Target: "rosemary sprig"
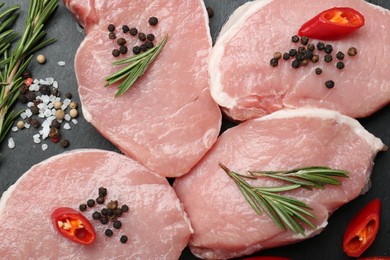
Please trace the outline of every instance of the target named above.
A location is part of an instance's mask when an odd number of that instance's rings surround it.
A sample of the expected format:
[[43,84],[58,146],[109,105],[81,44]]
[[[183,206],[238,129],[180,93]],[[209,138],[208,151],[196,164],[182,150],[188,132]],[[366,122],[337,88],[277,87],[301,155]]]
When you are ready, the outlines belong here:
[[123,80],[118,86],[118,90],[115,95],[116,97],[122,95],[143,75],[150,65],[160,53],[164,46],[168,38],[167,34],[160,43],[155,46],[144,53],[135,55],[129,58],[124,59],[113,63],[114,65],[118,65],[129,64],[129,65],[115,73],[107,77],[105,87],[106,87],[122,80]]
[[[0,30],[0,36],[5,35],[6,37],[0,39],[0,58],[3,58],[0,62],[0,143],[5,137],[5,136],[20,113],[21,112],[10,111],[10,109],[17,99],[19,94],[18,88],[23,84],[22,73],[27,68],[32,58],[33,53],[54,42],[54,39],[44,39],[46,34],[44,28],[44,24],[57,7],[57,0],[34,0],[30,2],[28,14],[23,32],[15,47],[10,50],[11,46],[17,35],[13,30],[9,28],[17,18],[19,6],[16,5],[8,8],[0,13],[0,19],[1,23]],[[4,5],[1,3],[0,8]]]
[[[295,233],[304,235],[305,230],[302,224],[305,223],[314,230],[315,226],[309,218],[317,218],[309,211],[313,210],[307,204],[292,197],[281,195],[280,193],[301,188],[311,189],[316,188],[324,188],[325,184],[334,185],[339,185],[340,181],[337,177],[347,178],[349,173],[341,170],[336,170],[326,167],[308,167],[295,169],[287,171],[252,171],[247,175],[242,175],[231,170],[221,163],[218,164],[236,184],[245,198],[258,215],[262,215],[262,210],[270,217],[277,226],[283,230],[289,229]],[[274,187],[255,187],[248,183],[245,179],[257,179],[263,177],[268,177],[284,181],[290,184]]]

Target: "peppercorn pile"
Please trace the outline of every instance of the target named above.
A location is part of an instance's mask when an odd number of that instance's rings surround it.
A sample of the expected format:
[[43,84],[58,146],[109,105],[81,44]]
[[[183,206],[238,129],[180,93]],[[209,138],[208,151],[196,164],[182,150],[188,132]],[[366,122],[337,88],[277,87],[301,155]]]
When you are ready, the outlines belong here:
[[[131,28],[127,25],[123,25],[121,29],[124,35],[128,34],[133,37],[137,37],[142,44],[138,46],[138,45],[132,47],[132,51],[134,55],[140,54],[141,52],[145,52],[150,49],[154,47],[154,42],[155,38],[154,34],[150,33],[147,34],[143,32],[139,32],[139,31],[136,27]],[[116,39],[116,43],[118,44],[118,48],[112,50],[112,55],[117,58],[121,54],[126,54],[128,51],[127,42],[125,38],[121,37],[117,39],[116,30],[116,26],[113,24],[109,24],[107,28],[108,28],[109,33],[108,35],[109,39],[114,40]],[[158,18],[154,17],[150,17],[148,21],[149,25],[154,26],[158,25]]]
[[[100,221],[101,224],[106,225],[112,223],[112,227],[117,230],[118,230],[122,227],[122,223],[119,219],[123,213],[129,212],[129,208],[126,204],[119,206],[117,200],[112,200],[107,203],[106,207],[103,208],[99,211],[95,210],[92,215],[92,219]],[[107,193],[107,189],[101,186],[98,190],[98,196],[96,200],[92,199],[88,199],[87,202],[79,205],[79,210],[84,213],[89,208],[93,208],[97,205],[104,205],[106,199]],[[108,237],[112,237],[114,233],[113,228],[107,228],[105,231],[105,235]],[[120,240],[121,243],[126,243],[129,238],[125,235],[121,235]]]
[[[37,144],[48,138],[54,143],[60,143],[61,146],[65,148],[69,146],[70,142],[66,139],[61,139],[61,129],[68,130],[72,128],[71,124],[75,125],[79,124],[76,118],[78,117],[78,104],[74,101],[72,101],[72,93],[66,93],[62,98],[59,89],[58,82],[53,79],[55,78],[37,79],[33,79],[30,71],[26,71],[23,75],[25,81],[20,88],[19,102],[28,106],[21,114],[21,118],[11,130],[15,132],[22,129],[33,128],[40,130],[33,137],[33,142]],[[48,143],[42,143],[42,150],[45,151],[48,147]],[[16,145],[14,143],[9,147],[12,148]]]
[[[292,58],[291,66],[296,69],[309,65],[309,63],[316,64],[321,58],[327,63],[333,62],[333,58],[332,54],[333,50],[333,46],[320,41],[316,45],[310,42],[309,38],[305,36],[300,37],[294,34],[291,39],[292,43],[302,44],[296,48],[291,49],[283,54],[279,51],[274,53],[274,57],[270,61],[270,65],[273,67],[277,67],[280,60],[288,61]],[[345,65],[344,61],[345,55],[342,51],[338,51],[335,56],[336,60],[335,67],[340,70],[344,69]],[[352,57],[357,55],[357,49],[354,47],[350,47],[347,54]],[[330,89],[336,85],[333,80],[329,79],[324,83],[326,87]],[[315,72],[318,76],[323,72],[321,67],[316,67]]]

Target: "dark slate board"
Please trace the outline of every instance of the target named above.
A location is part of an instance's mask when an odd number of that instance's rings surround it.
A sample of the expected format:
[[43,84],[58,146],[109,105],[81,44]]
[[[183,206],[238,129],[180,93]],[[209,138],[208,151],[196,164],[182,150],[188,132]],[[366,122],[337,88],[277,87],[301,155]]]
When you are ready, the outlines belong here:
[[[383,201],[381,226],[374,244],[366,251],[365,256],[383,255],[390,256],[390,194],[388,186],[390,182],[390,152],[379,154],[375,160],[375,165],[372,176],[372,188],[367,194],[358,198],[337,210],[330,218],[328,227],[319,235],[306,241],[297,244],[260,252],[256,255],[274,255],[285,256],[295,259],[349,259],[343,252],[341,246],[343,233],[349,220],[364,205],[372,199],[378,197]],[[38,132],[35,128],[16,132],[11,132],[0,146],[0,192],[2,193],[33,165],[53,155],[79,148],[96,148],[120,152],[110,142],[105,139],[80,115],[78,119],[79,123],[70,130],[62,131],[62,135],[71,141],[70,148],[65,149],[57,144],[53,144],[46,140],[45,142],[49,144],[49,148],[43,152],[40,144],[34,144],[32,136]],[[35,77],[40,78],[54,77],[60,84],[60,92],[64,93],[68,92],[72,93],[75,101],[79,102],[77,87],[73,64],[74,55],[83,37],[81,30],[60,0],[60,5],[48,27],[48,36],[58,38],[58,42],[41,51],[47,58],[46,65],[39,65],[34,59],[30,67]],[[244,0],[205,0],[205,5],[214,8],[215,16],[209,21],[213,40],[215,40],[222,26],[226,21],[231,13],[239,6],[248,1]],[[386,144],[390,144],[390,107],[385,107],[380,111],[366,119],[360,120],[366,129],[381,139]],[[6,6],[17,3],[21,5],[21,16],[16,26],[17,31],[21,31],[27,11],[28,1],[18,0],[5,0]],[[385,0],[371,0],[370,2],[390,9],[390,2]],[[187,248],[180,259],[196,259]],[[9,137],[13,137],[17,146],[13,149],[8,149],[7,142]],[[66,65],[62,67],[58,66],[57,61],[65,61]],[[19,110],[25,106],[17,105],[15,109]],[[232,125],[224,121],[224,128]]]

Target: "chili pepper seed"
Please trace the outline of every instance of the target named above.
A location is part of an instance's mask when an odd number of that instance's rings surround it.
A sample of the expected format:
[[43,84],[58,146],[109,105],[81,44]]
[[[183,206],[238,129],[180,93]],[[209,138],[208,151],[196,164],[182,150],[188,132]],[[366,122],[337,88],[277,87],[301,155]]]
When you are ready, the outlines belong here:
[[325,86],[329,89],[333,88],[335,84],[334,81],[330,80],[329,80],[325,82]]

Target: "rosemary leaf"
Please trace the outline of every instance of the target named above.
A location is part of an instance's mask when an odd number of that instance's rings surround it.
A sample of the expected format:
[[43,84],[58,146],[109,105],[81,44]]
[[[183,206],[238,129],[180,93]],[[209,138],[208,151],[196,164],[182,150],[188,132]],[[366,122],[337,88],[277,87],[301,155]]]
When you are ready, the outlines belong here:
[[106,82],[105,87],[109,86],[120,81],[122,81],[118,86],[118,90],[115,95],[117,97],[123,94],[128,91],[135,82],[142,76],[162,50],[168,38],[168,35],[166,35],[161,42],[154,47],[145,52],[113,63],[115,65],[120,65],[129,64],[124,68],[105,78]]
[[[341,181],[337,178],[347,178],[349,173],[345,171],[332,169],[328,167],[317,166],[311,167],[300,168],[287,171],[249,171],[249,175],[243,175],[230,170],[230,169],[221,163],[218,164],[236,184],[246,200],[259,216],[262,214],[262,210],[266,213],[277,226],[283,230],[289,229],[295,233],[305,235],[305,230],[303,223],[309,226],[310,228],[315,229],[316,227],[310,219],[316,219],[315,215],[311,213],[313,209],[303,202],[294,198],[281,194],[281,193],[301,188],[309,189],[318,188],[324,188],[325,185],[339,185]],[[245,179],[257,179],[264,177],[273,178],[290,184],[268,187],[256,187],[248,183]]]

